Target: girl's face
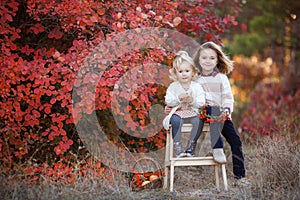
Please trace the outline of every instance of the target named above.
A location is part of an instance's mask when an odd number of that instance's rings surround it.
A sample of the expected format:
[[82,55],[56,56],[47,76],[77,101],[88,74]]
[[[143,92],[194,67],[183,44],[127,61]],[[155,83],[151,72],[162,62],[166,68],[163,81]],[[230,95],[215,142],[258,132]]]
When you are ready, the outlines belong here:
[[189,63],[184,61],[181,65],[177,68],[176,73],[177,78],[180,83],[190,83],[192,79],[193,75],[193,66]]
[[212,73],[218,62],[217,54],[213,49],[207,48],[208,49],[203,49],[200,53],[199,59],[199,63],[202,69],[203,74],[207,74]]

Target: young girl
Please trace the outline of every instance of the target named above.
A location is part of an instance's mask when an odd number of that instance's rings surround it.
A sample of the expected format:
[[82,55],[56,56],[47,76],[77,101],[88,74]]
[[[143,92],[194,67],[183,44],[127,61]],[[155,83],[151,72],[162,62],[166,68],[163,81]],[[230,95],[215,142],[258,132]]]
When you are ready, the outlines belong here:
[[[223,150],[224,145],[222,139],[219,134],[221,132],[231,146],[233,167],[233,171],[235,178],[240,179],[245,177],[244,157],[242,149],[242,142],[230,118],[233,108],[234,101],[229,81],[226,75],[233,70],[233,63],[223,52],[220,46],[212,42],[207,42],[202,44],[195,54],[194,61],[200,72],[200,75],[198,81],[202,86],[206,94],[206,103],[210,105],[210,115],[217,115],[221,114],[229,116],[221,126],[217,125],[212,128],[216,131],[212,142],[213,156],[222,158],[224,156],[226,160]],[[219,108],[225,108],[222,110]],[[219,130],[215,129],[222,128]]]
[[[175,153],[177,157],[189,156],[193,156],[198,138],[199,138],[202,130],[203,123],[200,123],[201,121],[198,116],[198,111],[200,107],[204,105],[205,101],[205,94],[200,84],[194,81],[198,79],[198,70],[195,65],[193,59],[189,56],[187,52],[183,51],[179,51],[176,56],[173,62],[173,67],[170,71],[170,78],[174,80],[167,89],[165,99],[166,105],[173,108],[163,121],[164,128],[168,131],[170,122],[172,126],[172,135],[174,142],[174,147]],[[183,122],[187,122],[192,123],[193,127],[191,133],[190,139],[184,152],[181,139],[181,127]],[[183,121],[180,123],[172,123],[179,120]]]

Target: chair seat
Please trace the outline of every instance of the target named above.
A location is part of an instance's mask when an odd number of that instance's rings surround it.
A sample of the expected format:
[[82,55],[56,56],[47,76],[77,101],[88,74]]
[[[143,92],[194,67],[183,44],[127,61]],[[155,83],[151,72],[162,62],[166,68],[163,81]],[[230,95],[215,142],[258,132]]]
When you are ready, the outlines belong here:
[[174,157],[170,159],[171,163],[172,161],[178,163],[173,165],[179,166],[183,166],[188,165],[186,166],[198,165],[197,163],[201,164],[202,165],[219,165],[212,159],[214,158],[210,156],[208,157],[184,157],[178,158]]

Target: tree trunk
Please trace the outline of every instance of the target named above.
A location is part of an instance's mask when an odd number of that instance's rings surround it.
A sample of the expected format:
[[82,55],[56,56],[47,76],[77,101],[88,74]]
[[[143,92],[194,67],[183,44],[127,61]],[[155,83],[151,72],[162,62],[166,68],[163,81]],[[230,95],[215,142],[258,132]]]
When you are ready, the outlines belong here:
[[292,34],[292,40],[291,42],[292,46],[290,64],[289,71],[287,75],[285,77],[283,91],[284,94],[295,94],[298,89],[300,86],[300,72],[299,68],[300,62],[300,46],[299,41],[300,43],[300,38],[299,34],[300,30],[299,31],[300,26],[298,25],[300,22],[300,14],[299,12],[295,21],[294,19],[292,23],[291,22]]

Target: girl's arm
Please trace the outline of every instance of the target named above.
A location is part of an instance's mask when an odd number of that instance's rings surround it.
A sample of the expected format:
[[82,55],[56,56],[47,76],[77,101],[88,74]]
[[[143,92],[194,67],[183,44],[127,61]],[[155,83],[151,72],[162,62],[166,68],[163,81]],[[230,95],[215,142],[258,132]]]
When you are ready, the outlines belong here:
[[174,84],[171,84],[167,89],[165,98],[165,102],[167,106],[172,107],[176,106],[180,104],[180,101],[177,96],[175,90],[176,92],[175,86],[174,88]]
[[205,97],[205,93],[202,86],[198,83],[195,83],[193,87],[193,88],[192,92],[193,90],[194,101],[192,102],[192,106],[196,108],[199,108],[204,105],[206,101]]
[[234,100],[230,84],[228,77],[225,75],[223,75],[222,78],[222,92],[221,96],[222,100],[222,105],[220,105],[224,108],[227,108],[229,113],[233,112],[233,108]]

